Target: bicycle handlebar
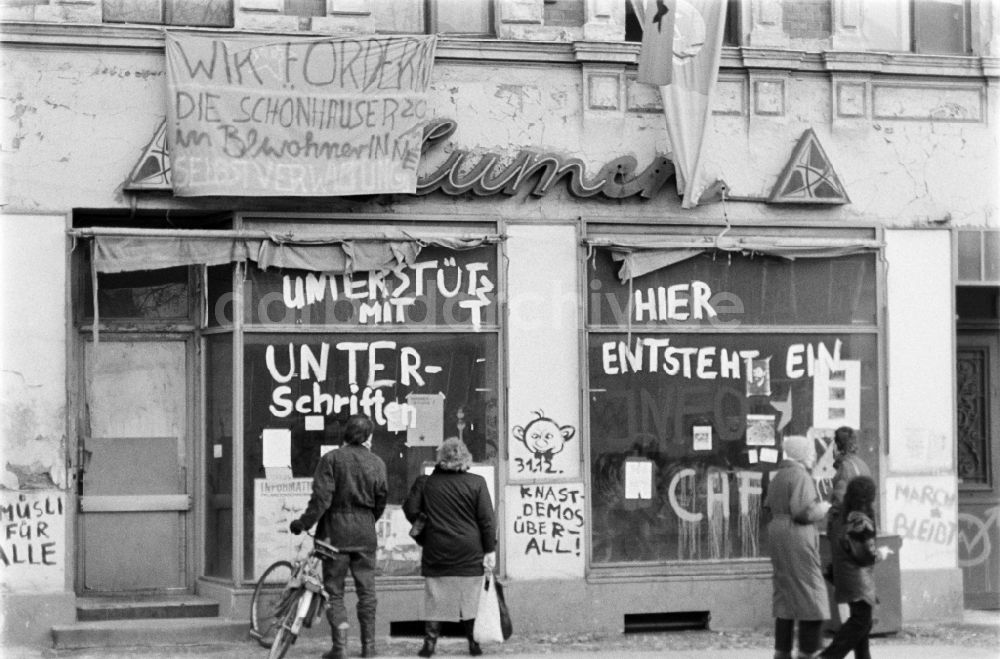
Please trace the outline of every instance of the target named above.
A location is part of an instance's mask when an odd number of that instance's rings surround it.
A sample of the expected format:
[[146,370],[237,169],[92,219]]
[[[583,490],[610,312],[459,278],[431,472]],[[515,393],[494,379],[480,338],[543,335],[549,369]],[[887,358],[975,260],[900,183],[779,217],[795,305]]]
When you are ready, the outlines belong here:
[[307,529],[303,529],[303,533],[314,540],[314,550],[321,554],[336,554],[341,553],[340,549],[335,546],[316,537],[316,535]]

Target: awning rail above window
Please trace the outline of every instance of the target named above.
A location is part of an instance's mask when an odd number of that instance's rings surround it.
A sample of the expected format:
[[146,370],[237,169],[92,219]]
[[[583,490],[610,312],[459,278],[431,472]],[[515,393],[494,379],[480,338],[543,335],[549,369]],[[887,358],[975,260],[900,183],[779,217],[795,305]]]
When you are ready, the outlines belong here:
[[345,273],[389,270],[414,262],[423,246],[437,245],[457,250],[470,249],[504,240],[499,234],[418,229],[383,228],[331,235],[319,233],[284,234],[260,230],[175,230],[99,227],[69,230],[70,236],[93,241],[93,267],[98,272],[121,272],[193,265],[218,265],[229,263],[252,261],[262,268],[290,268],[330,273]]
[[635,237],[589,237],[582,240],[589,250],[604,248],[612,250],[614,260],[623,262],[618,276],[623,283],[635,278],[705,253],[716,251],[763,255],[787,259],[808,258],[831,258],[880,250],[884,243],[878,240],[869,240],[797,237],[725,236],[724,232],[717,236],[684,236],[655,238]]

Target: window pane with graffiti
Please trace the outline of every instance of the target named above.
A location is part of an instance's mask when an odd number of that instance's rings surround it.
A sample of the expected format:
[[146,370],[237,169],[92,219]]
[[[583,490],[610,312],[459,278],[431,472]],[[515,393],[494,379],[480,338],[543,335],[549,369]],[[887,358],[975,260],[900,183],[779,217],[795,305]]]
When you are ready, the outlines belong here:
[[[255,267],[249,268],[245,292],[247,322],[256,325],[311,325],[369,327],[420,327],[443,326],[462,328],[496,327],[497,322],[496,299],[496,249],[492,246],[460,251],[429,245],[421,250],[414,263],[389,272],[364,272],[343,275],[290,270],[261,270]],[[216,304],[222,316],[231,315],[231,306]]]
[[622,264],[611,258],[609,250],[598,249],[589,265],[590,283],[587,321],[592,325],[613,325],[649,328],[671,326],[695,326],[725,328],[764,324],[803,325],[876,325],[876,259],[873,252],[833,258],[801,258],[793,260],[768,256],[705,252],[624,283],[617,277]]
[[[389,493],[388,507],[378,525],[379,541],[378,568],[381,575],[419,575],[419,548],[412,540],[400,507],[414,480],[434,458],[436,449],[445,437],[460,437],[466,442],[477,465],[494,467],[485,471],[494,474],[497,454],[498,341],[496,333],[437,333],[246,334],[244,365],[244,435],[246,536],[255,540],[245,544],[246,579],[251,579],[266,564],[265,553],[279,554],[283,542],[291,540],[287,531],[288,521],[303,512],[309,497],[308,485],[321,454],[342,445],[343,427],[350,413],[366,413],[376,424],[371,448],[387,465]],[[290,463],[292,483],[302,482],[303,487],[279,493],[275,488],[275,459]]]
[[[672,327],[669,321],[629,327],[627,313],[617,322],[589,314],[588,351],[592,505],[592,563],[596,565],[639,562],[746,559],[767,557],[766,516],[762,506],[771,473],[780,461],[783,438],[796,435],[814,438],[818,459],[813,475],[822,496],[830,496],[834,471],[833,430],[846,425],[856,429],[859,456],[877,473],[878,363],[874,310],[858,311],[869,306],[867,289],[848,303],[840,299],[820,314],[814,300],[804,301],[799,311],[813,309],[797,323],[784,319],[800,316],[769,308],[763,293],[743,306],[753,318],[743,326]],[[651,300],[662,298],[668,310],[701,303],[704,319],[721,291],[734,298],[782,280],[782,288],[814,292],[826,287],[834,275],[875,265],[819,264],[775,276],[775,270],[740,265],[736,277],[725,255],[716,259],[714,267],[671,266],[632,281],[633,291],[651,290]],[[608,257],[599,252],[590,268],[590,291],[607,292],[621,286]]]

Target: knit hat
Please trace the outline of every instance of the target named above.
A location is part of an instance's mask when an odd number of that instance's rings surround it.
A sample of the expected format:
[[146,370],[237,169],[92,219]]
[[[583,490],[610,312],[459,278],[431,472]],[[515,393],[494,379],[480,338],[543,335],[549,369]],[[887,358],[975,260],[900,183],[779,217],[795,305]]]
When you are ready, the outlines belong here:
[[813,440],[804,436],[790,436],[783,439],[783,447],[785,459],[793,460],[801,463],[807,466],[811,466],[815,461],[816,458],[815,445]]

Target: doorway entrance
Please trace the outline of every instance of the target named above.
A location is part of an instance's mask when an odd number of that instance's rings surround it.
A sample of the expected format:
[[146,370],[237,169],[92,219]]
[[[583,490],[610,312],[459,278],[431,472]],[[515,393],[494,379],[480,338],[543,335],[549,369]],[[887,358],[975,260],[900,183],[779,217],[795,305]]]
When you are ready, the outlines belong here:
[[189,370],[190,339],[185,337],[142,337],[101,334],[98,344],[88,339],[84,344],[84,401],[87,417],[82,446],[79,524],[77,592],[82,595],[120,594],[141,592],[188,593],[191,584],[190,565],[191,465]]
[[1000,323],[997,316],[1000,287],[959,287],[957,295],[958,317],[956,367],[956,386],[959,495],[958,562],[963,571],[965,607],[975,609],[1000,609],[1000,474]]

